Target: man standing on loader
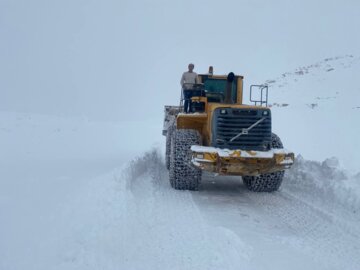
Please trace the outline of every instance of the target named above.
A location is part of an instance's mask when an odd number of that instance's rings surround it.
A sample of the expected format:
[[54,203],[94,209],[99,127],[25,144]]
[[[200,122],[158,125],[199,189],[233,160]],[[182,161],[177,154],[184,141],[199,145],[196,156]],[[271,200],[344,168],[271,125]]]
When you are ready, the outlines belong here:
[[190,92],[185,90],[191,89],[193,85],[197,83],[197,73],[193,72],[194,66],[194,64],[190,63],[188,66],[188,71],[183,73],[180,83],[182,88],[184,101],[184,112],[187,113],[190,111],[190,105],[191,93],[188,93]]

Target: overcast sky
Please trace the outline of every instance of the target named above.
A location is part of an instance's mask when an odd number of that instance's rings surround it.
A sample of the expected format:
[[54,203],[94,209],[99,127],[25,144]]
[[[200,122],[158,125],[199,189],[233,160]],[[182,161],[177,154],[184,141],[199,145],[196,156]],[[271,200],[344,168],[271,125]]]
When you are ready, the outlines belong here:
[[358,29],[360,25],[360,1],[270,1],[244,0],[222,1],[190,1],[142,0],[138,1],[116,0],[0,0],[0,110],[87,117],[96,120],[136,120],[162,116],[163,104],[175,104],[179,103],[180,87],[179,81],[189,62],[195,63],[195,72],[206,72],[209,65],[213,65],[216,73],[224,74],[232,71],[245,76],[246,84],[259,83],[302,65],[307,65],[327,57],[349,54],[360,55],[360,37]]

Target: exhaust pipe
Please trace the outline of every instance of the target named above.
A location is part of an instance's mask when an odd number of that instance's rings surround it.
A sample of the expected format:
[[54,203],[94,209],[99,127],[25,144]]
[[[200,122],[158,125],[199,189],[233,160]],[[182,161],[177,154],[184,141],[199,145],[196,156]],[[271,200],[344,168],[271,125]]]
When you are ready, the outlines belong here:
[[211,76],[213,75],[213,66],[209,66],[208,74]]
[[232,72],[230,72],[227,77],[227,79],[225,91],[225,98],[224,103],[229,104],[230,104],[234,103],[232,99],[232,84],[235,78],[235,74]]

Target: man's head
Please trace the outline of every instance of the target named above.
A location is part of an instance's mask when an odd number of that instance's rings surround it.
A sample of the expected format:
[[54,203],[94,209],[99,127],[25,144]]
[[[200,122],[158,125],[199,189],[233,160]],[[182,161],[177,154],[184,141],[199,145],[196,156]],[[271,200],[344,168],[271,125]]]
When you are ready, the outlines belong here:
[[189,72],[193,72],[194,66],[194,64],[190,63],[188,66],[188,68]]

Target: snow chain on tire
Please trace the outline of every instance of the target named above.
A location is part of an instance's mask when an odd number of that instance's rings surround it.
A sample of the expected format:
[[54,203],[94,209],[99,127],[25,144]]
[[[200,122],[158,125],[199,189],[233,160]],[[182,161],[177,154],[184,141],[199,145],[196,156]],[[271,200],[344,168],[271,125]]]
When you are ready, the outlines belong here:
[[201,182],[201,177],[202,171],[191,165],[191,151],[190,149],[192,145],[201,145],[201,137],[198,131],[190,129],[179,129],[173,131],[172,136],[171,143],[170,162],[169,177],[171,186],[175,189],[180,190],[197,190]]
[[[272,192],[278,190],[282,182],[284,175],[285,171],[280,171],[278,172],[270,173],[266,174],[262,174],[257,176],[243,176],[243,181],[248,190],[249,190],[257,192]],[[282,144],[281,140],[276,134],[272,133],[271,140],[271,145],[273,149],[276,149],[283,148],[283,144]]]
[[166,143],[165,160],[166,167],[169,171],[170,167],[170,158],[171,144],[171,140],[173,133],[175,129],[175,126],[173,125],[169,127],[168,128],[166,136]]

